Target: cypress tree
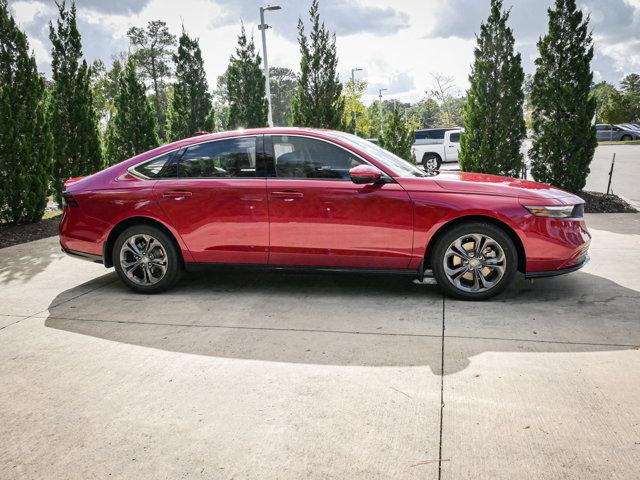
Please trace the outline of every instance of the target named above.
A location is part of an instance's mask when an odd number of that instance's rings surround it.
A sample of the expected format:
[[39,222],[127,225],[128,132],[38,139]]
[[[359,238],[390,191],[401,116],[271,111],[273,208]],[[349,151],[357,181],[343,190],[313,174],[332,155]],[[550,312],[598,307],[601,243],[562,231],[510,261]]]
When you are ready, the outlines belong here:
[[206,78],[201,51],[198,40],[190,38],[184,29],[179,39],[178,52],[173,57],[176,68],[176,82],[173,86],[172,95],[167,115],[167,139],[174,140],[189,137],[200,131],[212,129],[211,121],[212,117],[212,99]]
[[156,116],[156,122],[159,137],[164,138],[165,117],[167,108],[167,90],[166,85],[171,76],[171,65],[172,51],[177,39],[169,31],[166,22],[158,20],[148,22],[146,29],[132,27],[126,32],[131,44],[134,48],[133,56],[134,56],[142,79],[148,82],[150,87],[153,91],[151,98]]
[[146,96],[144,84],[137,77],[135,59],[130,57],[118,81],[118,92],[114,101],[114,112],[107,131],[107,156],[110,164],[114,164],[144,152],[157,146],[159,142],[156,130],[156,119],[154,110]]
[[265,78],[261,66],[261,58],[255,51],[254,39],[247,40],[245,29],[242,24],[235,55],[231,56],[227,74],[227,83],[229,110],[228,128],[232,129],[242,127],[247,128],[267,126],[268,121],[268,106],[265,87]]
[[502,0],[491,0],[490,14],[486,22],[482,23],[474,54],[475,59],[469,79],[470,83],[464,114],[464,122],[465,130],[461,139],[460,164],[461,170],[496,174],[517,177],[521,171],[523,158],[520,148],[526,133],[523,110],[524,97],[523,88],[524,74],[519,53],[514,53],[514,38],[511,29],[506,25],[510,13],[502,9]]
[[535,62],[537,67],[533,80],[531,95],[532,106],[533,143],[530,153],[533,175],[536,180],[552,184],[573,192],[578,192],[584,187],[597,142],[592,121],[596,107],[595,99],[590,93],[592,74],[590,63],[593,56],[592,38],[588,28],[588,18],[584,19],[581,11],[576,8],[575,0],[556,0],[554,8],[549,9],[548,33],[538,41],[539,57]]
[[52,64],[53,84],[49,105],[48,118],[52,131],[54,152],[53,177],[53,190],[59,202],[64,180],[69,178],[94,173],[102,167],[102,159],[98,126],[98,115],[96,111],[91,84],[91,73],[86,61],[82,59],[81,37],[77,28],[75,2],[67,9],[64,1],[58,5],[59,17],[55,27],[49,22],[50,38],[53,44],[52,53]]
[[31,223],[41,219],[46,205],[52,152],[51,138],[46,119],[46,89],[44,80],[38,73],[34,56],[29,56],[29,47],[27,37],[18,27],[9,13],[6,0],[0,0],[0,221],[14,223]]
[[343,121],[344,99],[341,94],[342,86],[336,73],[338,59],[336,53],[336,43],[335,34],[331,34],[327,31],[323,21],[321,24],[318,9],[318,0],[313,0],[309,13],[311,21],[311,32],[309,37],[306,36],[303,22],[299,18],[298,27],[298,38],[301,55],[300,73],[295,94],[292,101],[292,123],[296,126],[335,129],[344,129]]
[[395,108],[389,116],[389,121],[384,130],[380,143],[383,148],[410,162],[416,164],[411,149],[414,142],[414,131],[403,118],[399,110]]

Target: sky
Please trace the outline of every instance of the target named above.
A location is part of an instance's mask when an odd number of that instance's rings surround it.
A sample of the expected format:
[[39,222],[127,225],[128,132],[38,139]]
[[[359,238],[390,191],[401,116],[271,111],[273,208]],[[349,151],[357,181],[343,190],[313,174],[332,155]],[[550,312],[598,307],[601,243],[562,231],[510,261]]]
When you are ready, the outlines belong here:
[[[432,74],[438,73],[452,78],[458,92],[463,93],[467,87],[476,34],[488,13],[489,0],[320,0],[320,16],[329,30],[335,32],[339,64],[339,76],[344,81],[351,77],[351,68],[363,68],[355,76],[368,82],[364,103],[369,103],[376,97],[379,88],[386,88],[385,97],[413,102],[420,100],[433,85]],[[225,71],[229,57],[234,52],[241,21],[254,37],[258,48],[262,48],[258,29],[260,1],[244,0],[77,0],[78,20],[85,56],[89,62],[99,58],[109,65],[117,53],[128,50],[126,31],[132,26],[144,26],[148,21],[160,19],[167,23],[173,34],[178,35],[183,25],[191,35],[199,38],[210,87],[215,86],[216,77]],[[616,84],[626,74],[640,71],[640,0],[577,0],[581,9],[590,15],[595,48],[592,66],[595,81],[606,80]],[[272,0],[281,10],[267,13],[266,21],[272,28],[267,31],[269,66],[288,67],[297,72],[300,58],[297,41],[297,22],[300,17],[308,23],[308,10],[311,0]],[[522,55],[525,73],[533,73],[537,53],[536,42],[547,30],[547,9],[553,0],[504,0],[504,6],[512,9],[509,25],[513,28],[517,49]],[[58,15],[54,0],[9,0],[9,5],[21,28],[27,32],[40,69],[49,77],[51,57],[47,23]]]

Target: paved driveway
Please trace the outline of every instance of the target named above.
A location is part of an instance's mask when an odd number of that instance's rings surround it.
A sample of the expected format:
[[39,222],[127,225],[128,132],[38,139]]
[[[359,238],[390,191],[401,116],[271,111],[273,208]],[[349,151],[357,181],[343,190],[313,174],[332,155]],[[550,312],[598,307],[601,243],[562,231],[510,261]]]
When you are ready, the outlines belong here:
[[640,445],[640,215],[589,216],[594,236],[591,262],[581,273],[530,283],[520,279],[494,302],[470,303],[445,300],[435,285],[416,285],[406,278],[272,273],[249,274],[231,273],[189,275],[175,290],[159,296],[132,295],[103,267],[61,256],[54,238],[0,250],[0,479],[134,478],[279,479],[320,478],[369,479],[628,479],[637,478]]

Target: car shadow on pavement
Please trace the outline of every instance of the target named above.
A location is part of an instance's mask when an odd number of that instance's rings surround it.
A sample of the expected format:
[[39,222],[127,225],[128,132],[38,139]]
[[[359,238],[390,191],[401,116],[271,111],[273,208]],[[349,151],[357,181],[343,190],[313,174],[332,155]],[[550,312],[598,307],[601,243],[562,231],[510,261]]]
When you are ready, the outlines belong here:
[[[558,352],[585,352],[634,349],[640,342],[640,293],[600,277],[580,272],[567,276],[531,283],[521,278],[492,302],[459,302],[443,298],[436,285],[418,285],[407,277],[356,275],[329,275],[269,272],[253,273],[220,272],[188,275],[174,290],[157,295],[133,294],[119,282],[107,282],[114,272],[64,292],[51,302],[45,325],[51,328],[123,343],[175,352],[238,359],[309,364],[363,366],[429,366],[435,374],[459,372],[468,366],[472,357],[486,351],[551,353]],[[447,341],[465,345],[456,351],[447,351]],[[90,288],[92,283],[107,284],[94,290]],[[441,341],[444,321],[446,342]],[[447,355],[443,363],[442,344]]]

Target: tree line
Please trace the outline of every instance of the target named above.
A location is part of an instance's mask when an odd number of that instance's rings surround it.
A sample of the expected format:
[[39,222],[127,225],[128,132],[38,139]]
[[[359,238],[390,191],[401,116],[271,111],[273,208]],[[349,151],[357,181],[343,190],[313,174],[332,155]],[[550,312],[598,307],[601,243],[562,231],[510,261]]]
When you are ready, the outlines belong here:
[[[230,56],[228,66],[211,89],[208,83],[199,42],[184,28],[177,38],[169,30],[165,22],[158,20],[128,30],[129,51],[120,53],[108,67],[101,59],[89,65],[83,56],[81,36],[76,25],[76,3],[58,3],[58,19],[49,25],[52,59],[52,78],[48,82],[38,71],[26,37],[9,13],[7,0],[0,0],[0,222],[24,223],[40,220],[49,194],[59,199],[63,182],[70,177],[86,175],[167,142],[191,136],[198,132],[267,126],[268,110],[262,61],[252,38],[241,24],[236,51]],[[343,84],[339,79],[335,34],[329,31],[319,15],[318,0],[311,0],[308,23],[298,19],[298,42],[301,56],[299,74],[285,68],[270,68],[273,118],[276,125],[340,129],[368,138],[377,137],[382,146],[410,161],[414,128],[465,126],[461,141],[460,165],[463,170],[518,176],[524,160],[520,149],[525,135],[525,107],[533,134],[531,154],[533,178],[575,191],[582,190],[596,143],[592,120],[595,113],[606,122],[638,115],[639,78],[635,73],[625,78],[620,91],[607,84],[593,85],[590,63],[594,51],[587,21],[573,0],[557,0],[548,11],[548,32],[539,40],[535,75],[525,78],[508,19],[501,0],[490,0],[490,15],[481,25],[466,95],[457,92],[450,77],[434,73],[424,99],[412,104],[389,99],[366,106],[361,102],[368,84],[355,78]]]

